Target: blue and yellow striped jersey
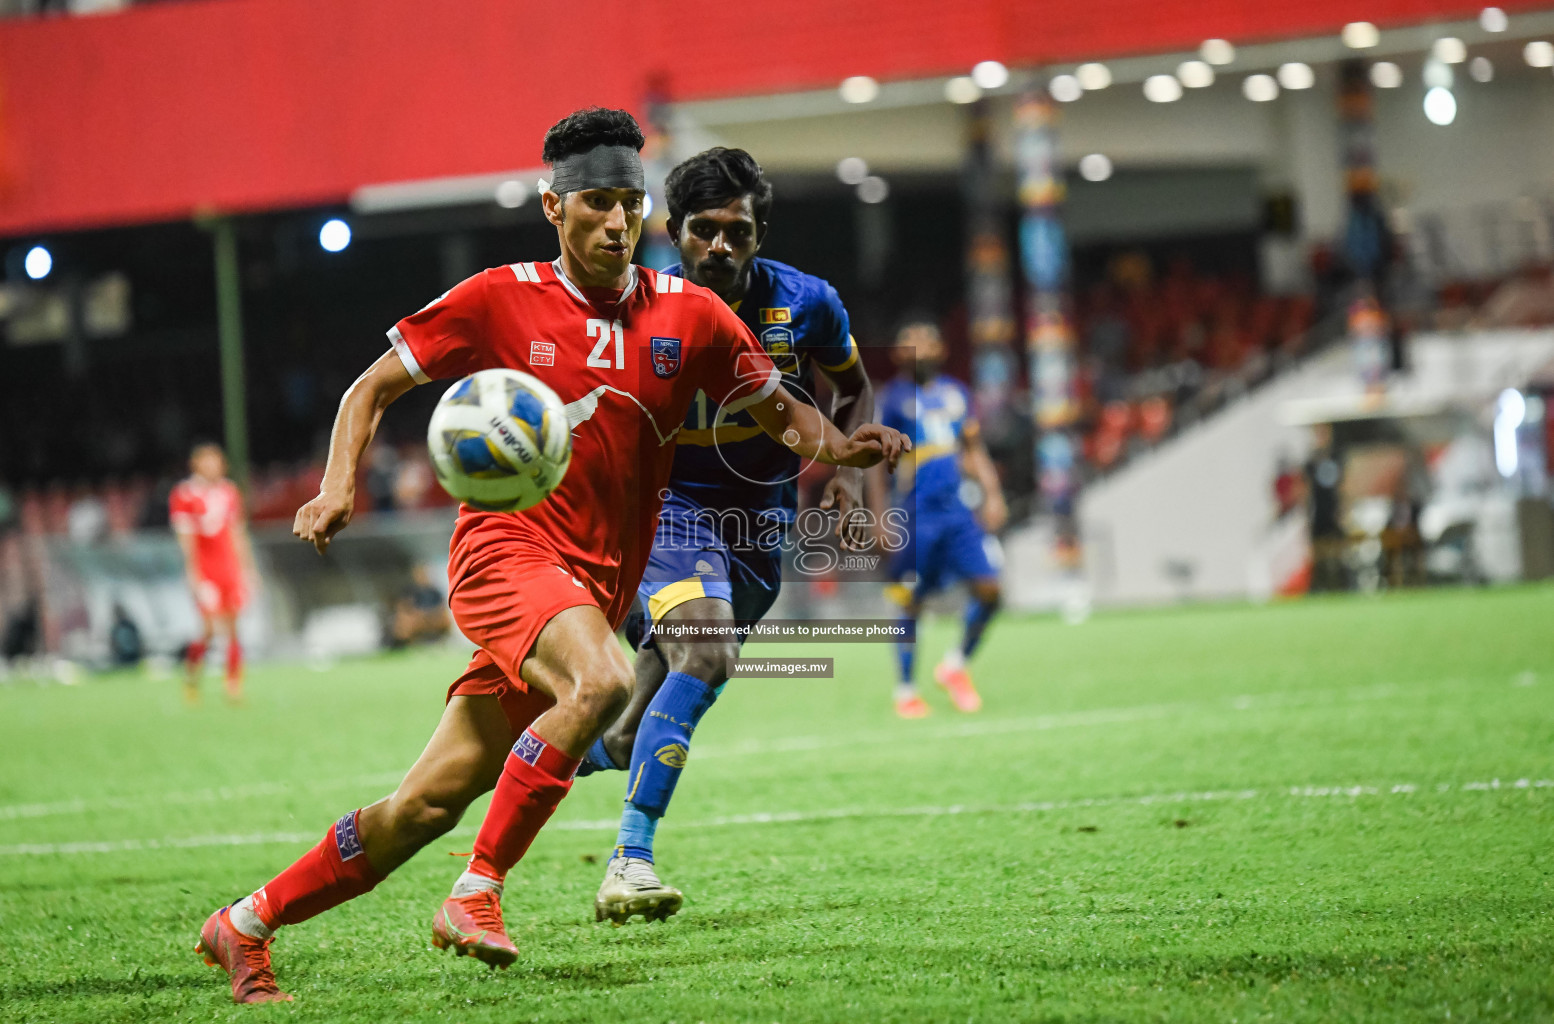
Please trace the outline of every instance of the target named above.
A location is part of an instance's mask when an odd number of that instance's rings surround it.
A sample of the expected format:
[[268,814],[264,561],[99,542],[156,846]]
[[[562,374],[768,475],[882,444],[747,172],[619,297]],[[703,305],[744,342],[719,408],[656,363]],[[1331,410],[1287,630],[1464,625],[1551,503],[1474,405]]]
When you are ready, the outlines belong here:
[[[766,435],[747,411],[726,414],[719,406],[720,397],[698,392],[680,432],[668,488],[705,508],[742,508],[757,512],[767,511],[789,523],[796,513],[799,457]],[[813,403],[813,365],[837,371],[852,366],[859,359],[847,313],[834,288],[826,281],[779,262],[756,257],[747,293],[734,307],[736,313],[752,331],[783,375],[783,385],[797,398]],[[677,265],[663,272],[676,275],[682,272]]]

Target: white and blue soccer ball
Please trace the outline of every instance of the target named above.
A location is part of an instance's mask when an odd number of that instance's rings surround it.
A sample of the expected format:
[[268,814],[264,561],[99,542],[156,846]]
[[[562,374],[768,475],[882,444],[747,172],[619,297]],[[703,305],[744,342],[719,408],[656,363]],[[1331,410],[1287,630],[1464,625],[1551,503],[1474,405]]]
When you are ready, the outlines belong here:
[[439,483],[451,496],[475,508],[491,511],[517,511],[530,508],[546,498],[561,481],[569,465],[572,449],[570,428],[564,404],[551,388],[531,375],[509,368],[481,370],[455,383],[444,393],[431,417],[427,435],[430,457]]

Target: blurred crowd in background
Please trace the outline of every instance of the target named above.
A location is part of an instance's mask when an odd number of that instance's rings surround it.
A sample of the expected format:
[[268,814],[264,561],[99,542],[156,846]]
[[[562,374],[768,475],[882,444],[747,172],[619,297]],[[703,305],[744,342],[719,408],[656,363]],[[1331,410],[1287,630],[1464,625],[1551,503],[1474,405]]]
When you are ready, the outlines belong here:
[[[1251,272],[1204,272],[1180,251],[1157,258],[1137,247],[1116,252],[1076,292],[1081,427],[1086,476],[1105,474],[1138,450],[1147,450],[1302,357],[1345,336],[1345,314],[1338,285],[1293,295],[1262,294]],[[167,495],[183,474],[188,449],[195,439],[219,433],[220,395],[206,389],[180,389],[151,404],[150,415],[129,415],[73,432],[69,422],[81,410],[57,409],[58,422],[37,422],[37,405],[15,402],[0,455],[19,482],[0,482],[0,533],[68,535],[81,541],[167,526]],[[265,345],[256,361],[255,444],[259,451],[249,483],[249,516],[259,526],[289,524],[297,508],[316,494],[334,401],[372,351],[357,344],[348,349],[358,365],[309,348],[327,329],[296,323],[294,345]],[[1407,329],[1554,325],[1554,281],[1548,267],[1534,266],[1503,281],[1449,281],[1412,312]],[[430,471],[417,415],[396,410],[370,452],[357,490],[358,516],[450,506]],[[1029,465],[1031,426],[1018,415],[1014,421],[988,424],[988,444],[1015,506],[1028,511],[1034,485]],[[864,315],[859,339],[872,372],[881,381],[890,368],[877,347],[890,343],[890,319]],[[106,362],[83,371],[128,410],[146,409],[144,391],[121,388],[119,363]],[[950,372],[965,376],[964,309],[954,304],[938,312],[952,346]],[[1399,367],[1405,358],[1402,321],[1391,360]],[[1317,250],[1312,277],[1321,281],[1326,253]],[[175,382],[191,370],[175,363],[167,367]],[[75,473],[69,467],[84,462],[93,472]]]
[[[1212,11],[1144,46],[1073,10],[992,3],[1002,30],[924,2],[891,15],[954,37],[913,56],[883,44],[880,80],[853,66],[879,41],[868,31],[759,83],[707,85],[670,75],[673,47],[648,55],[606,97],[643,118],[652,187],[675,162],[713,144],[744,146],[766,167],[776,195],[762,254],[831,281],[847,307],[864,366],[878,382],[894,372],[887,351],[904,319],[937,320],[949,352],[946,372],[967,382],[1007,500],[1010,606],[1041,608],[1267,594],[1425,579],[1425,549],[1469,531],[1454,578],[1534,578],[1546,489],[1552,333],[1507,340],[1494,330],[1554,326],[1554,200],[1545,143],[1554,16],[1531,10],[1303,28],[1272,8],[1247,13],[1264,27],[1232,41]],[[312,161],[297,160],[297,126],[382,100],[344,67],[379,64],[383,45],[419,46],[418,8],[362,9],[387,35],[331,55],[330,72],[303,86],[252,60],[228,68],[268,105],[233,119],[223,96],[189,95],[179,74],[152,80],[120,121],[169,119],[194,154],[228,128],[271,140],[263,160],[218,167],[144,148],[151,131],[82,131],[125,175],[170,168],[161,207],[101,206],[118,192],[62,172],[80,165],[67,154],[49,166],[60,194],[14,189],[0,206],[18,218],[0,251],[0,613],[8,647],[62,648],[88,632],[97,659],[120,622],[140,623],[142,648],[164,650],[184,626],[166,506],[195,440],[226,442],[276,594],[254,607],[287,622],[253,625],[306,647],[312,634],[406,643],[441,630],[431,610],[452,511],[428,464],[423,431],[441,387],[415,388],[387,414],[357,482],[357,526],[322,560],[289,539],[294,511],[316,493],[337,398],[385,348],[384,329],[481,268],[554,255],[556,234],[537,209],[539,109],[586,101],[563,89],[522,111],[534,139],[428,124],[404,103],[362,137],[446,130],[435,167],[321,127]],[[205,54],[230,45],[249,16],[285,36],[304,9],[175,4],[91,20],[68,17],[130,8],[130,0],[0,0],[16,50],[109,67],[125,53]],[[0,142],[54,153],[52,121],[76,96],[44,75],[0,114]],[[510,63],[450,47],[467,75],[427,71],[409,90],[433,109],[464,114],[483,105],[430,99],[478,80],[511,91]],[[659,211],[649,215],[638,258],[657,266],[674,260]],[[523,37],[509,6],[471,2],[465,15]],[[1036,27],[1066,20],[1085,37],[1052,50]],[[196,101],[203,131],[185,131],[174,99]],[[733,75],[767,70],[759,60],[724,68]],[[202,205],[230,184],[227,207]]]

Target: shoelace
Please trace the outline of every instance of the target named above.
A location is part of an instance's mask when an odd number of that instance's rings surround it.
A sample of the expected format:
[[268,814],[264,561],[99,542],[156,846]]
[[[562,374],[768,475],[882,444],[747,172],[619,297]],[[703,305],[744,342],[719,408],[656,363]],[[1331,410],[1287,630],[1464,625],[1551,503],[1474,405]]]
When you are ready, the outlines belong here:
[[240,947],[245,963],[249,970],[249,976],[245,987],[250,990],[259,990],[267,992],[278,992],[278,985],[269,961],[268,948],[272,940],[267,939],[262,941],[241,942]]
[[477,893],[460,901],[475,923],[487,931],[502,934],[504,930],[499,900],[494,892],[486,890]]

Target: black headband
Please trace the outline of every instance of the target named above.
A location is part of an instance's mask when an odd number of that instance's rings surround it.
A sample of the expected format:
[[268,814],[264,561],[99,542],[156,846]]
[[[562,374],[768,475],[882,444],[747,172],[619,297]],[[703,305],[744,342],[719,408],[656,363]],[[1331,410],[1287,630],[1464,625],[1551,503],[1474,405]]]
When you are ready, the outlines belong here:
[[601,144],[585,152],[565,156],[554,163],[550,190],[560,195],[589,189],[618,188],[645,190],[645,177],[639,153],[631,146]]

